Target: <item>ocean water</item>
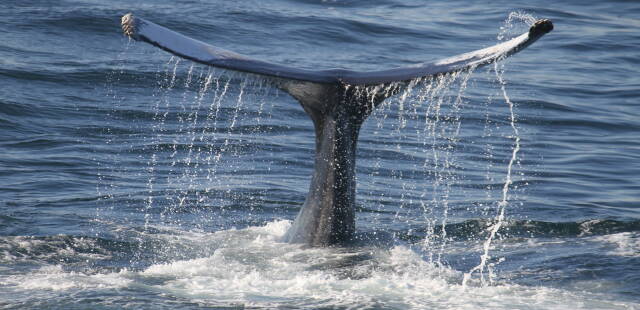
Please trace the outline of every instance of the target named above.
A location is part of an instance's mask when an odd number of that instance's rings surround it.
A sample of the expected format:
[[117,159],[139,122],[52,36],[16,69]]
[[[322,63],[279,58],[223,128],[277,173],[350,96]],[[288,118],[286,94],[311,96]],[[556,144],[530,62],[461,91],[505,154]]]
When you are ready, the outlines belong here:
[[[163,1],[8,1],[0,2],[0,196],[0,309],[189,309],[212,308],[347,309],[640,309],[640,58],[640,5],[635,1],[550,1],[436,2],[387,0]],[[551,18],[556,28],[529,48],[495,65],[420,83],[406,93],[389,99],[367,120],[361,131],[357,162],[357,230],[369,241],[349,247],[311,248],[280,241],[305,200],[312,171],[314,140],[312,123],[297,102],[259,77],[214,69],[177,58],[144,43],[133,42],[121,34],[119,18],[129,12],[214,45],[264,60],[305,68],[375,70],[415,64],[489,46],[527,30],[535,18]]]

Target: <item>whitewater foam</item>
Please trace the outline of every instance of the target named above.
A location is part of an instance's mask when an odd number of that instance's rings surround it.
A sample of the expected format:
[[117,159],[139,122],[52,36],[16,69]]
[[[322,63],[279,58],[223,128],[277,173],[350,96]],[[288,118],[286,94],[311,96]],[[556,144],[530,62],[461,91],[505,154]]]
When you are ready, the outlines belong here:
[[[463,309],[491,308],[502,309],[565,309],[570,306],[575,309],[630,307],[634,305],[604,300],[596,294],[506,283],[486,287],[477,281],[469,281],[466,286],[461,285],[464,272],[426,261],[423,253],[417,252],[406,245],[396,245],[389,248],[372,247],[340,248],[314,248],[280,242],[292,222],[286,221],[274,221],[263,226],[214,232],[184,231],[166,227],[161,234],[154,234],[153,238],[163,239],[168,248],[174,247],[173,243],[182,243],[186,247],[211,247],[209,251],[201,250],[202,256],[186,259],[177,258],[167,262],[155,264],[141,270],[123,270],[107,273],[86,273],[65,270],[62,266],[54,264],[43,266],[29,273],[13,275],[0,280],[0,285],[5,291],[23,296],[61,294],[94,290],[109,290],[132,289],[146,291],[160,296],[190,300],[204,306],[288,307],[303,308],[334,307],[356,308],[379,307],[401,309],[422,309],[426,308]],[[625,233],[610,240],[637,240]],[[2,298],[9,298],[7,294],[1,294]]]
[[634,232],[624,232],[622,233],[618,233],[600,236],[593,237],[593,241],[605,243],[604,244],[607,249],[606,252],[609,255],[621,256],[630,257],[640,257],[640,233]]
[[63,267],[59,265],[52,265],[50,266],[45,266],[34,272],[26,279],[19,279],[20,281],[16,283],[18,287],[30,290],[39,290],[37,289],[58,291],[61,290],[68,290],[72,288],[90,289],[103,288],[119,288],[127,286],[131,280],[121,276],[127,272],[119,273],[112,273],[88,275],[83,273],[64,271]]

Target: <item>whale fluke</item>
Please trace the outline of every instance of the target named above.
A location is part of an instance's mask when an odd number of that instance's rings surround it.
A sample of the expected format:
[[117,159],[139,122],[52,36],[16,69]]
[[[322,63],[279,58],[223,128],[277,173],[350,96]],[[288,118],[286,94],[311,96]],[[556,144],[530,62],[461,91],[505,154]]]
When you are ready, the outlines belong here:
[[200,63],[216,67],[280,78],[327,84],[340,83],[352,85],[372,85],[402,81],[407,81],[417,78],[463,70],[476,66],[490,63],[502,58],[513,54],[528,46],[553,29],[553,25],[550,20],[539,20],[531,27],[530,31],[508,41],[486,48],[439,60],[434,62],[418,64],[413,66],[379,71],[363,72],[339,69],[327,70],[312,70],[300,69],[253,59],[249,57],[214,46],[178,33],[129,13],[122,17],[122,27],[125,34],[133,39],[149,43],[173,54]]
[[[553,29],[551,20],[539,20],[525,33],[508,41],[489,47],[432,62],[407,67],[364,72],[341,69],[323,70],[300,69],[258,60],[199,41],[130,14],[122,16],[122,27],[124,34],[136,40],[149,43],[180,57],[211,66],[270,77],[275,86],[284,90],[296,98],[313,121],[316,135],[316,149],[313,178],[304,205],[286,236],[288,241],[318,246],[340,244],[352,240],[355,230],[355,157],[358,134],[362,123],[383,100],[399,92],[408,82],[420,78],[460,71],[492,63],[522,50]],[[364,91],[357,86],[373,86]]]

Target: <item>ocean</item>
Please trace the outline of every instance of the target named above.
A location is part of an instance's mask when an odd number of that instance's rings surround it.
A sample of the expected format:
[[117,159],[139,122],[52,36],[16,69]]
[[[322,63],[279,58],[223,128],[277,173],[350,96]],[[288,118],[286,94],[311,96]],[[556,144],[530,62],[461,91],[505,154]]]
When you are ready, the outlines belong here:
[[[640,17],[638,1],[441,1],[394,0],[148,1],[7,1],[0,3],[0,229],[0,309],[612,309],[640,309]],[[357,232],[368,241],[345,247],[311,247],[282,241],[305,200],[313,168],[314,126],[297,101],[257,76],[212,68],[183,59],[123,36],[119,18],[129,12],[204,42],[259,59],[306,69],[381,70],[431,61],[490,46],[526,31],[533,20],[549,17],[556,28],[527,49],[496,64],[420,82],[406,93],[387,99],[362,126],[357,153]]]

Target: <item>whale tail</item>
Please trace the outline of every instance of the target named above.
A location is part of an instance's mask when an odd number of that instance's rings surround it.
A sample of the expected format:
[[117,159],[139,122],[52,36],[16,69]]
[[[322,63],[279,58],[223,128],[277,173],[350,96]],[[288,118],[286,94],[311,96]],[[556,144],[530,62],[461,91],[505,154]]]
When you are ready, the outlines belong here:
[[302,208],[287,235],[287,241],[315,245],[329,245],[342,243],[351,239],[355,231],[355,159],[357,140],[361,125],[370,113],[385,99],[398,93],[412,81],[416,79],[461,71],[492,63],[511,55],[525,48],[553,29],[553,23],[548,20],[539,20],[525,33],[508,41],[489,47],[428,63],[424,63],[409,67],[363,72],[339,69],[327,70],[307,70],[261,61],[199,41],[130,14],[121,17],[124,34],[136,40],[146,42],[180,57],[210,66],[265,76],[277,87],[287,92],[298,101],[314,123],[316,138],[316,150],[313,174],[308,195]]

